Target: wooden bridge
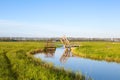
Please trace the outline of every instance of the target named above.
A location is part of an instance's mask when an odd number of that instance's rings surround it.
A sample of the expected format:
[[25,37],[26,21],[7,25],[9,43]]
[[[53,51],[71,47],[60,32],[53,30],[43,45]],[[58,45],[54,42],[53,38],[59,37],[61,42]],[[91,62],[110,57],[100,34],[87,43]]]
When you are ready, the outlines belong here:
[[79,47],[79,45],[75,44],[70,44],[69,39],[68,41],[67,37],[63,36],[64,37],[60,38],[61,43],[63,44],[65,48],[70,48],[71,50],[71,47]]
[[44,48],[44,51],[47,53],[54,53],[56,49],[55,42],[54,44],[53,40],[47,40],[46,44]]

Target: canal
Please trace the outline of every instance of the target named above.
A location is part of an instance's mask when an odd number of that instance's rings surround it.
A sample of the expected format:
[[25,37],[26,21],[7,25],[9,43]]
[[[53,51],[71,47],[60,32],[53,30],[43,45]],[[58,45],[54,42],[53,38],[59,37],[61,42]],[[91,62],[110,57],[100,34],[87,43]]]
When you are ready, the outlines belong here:
[[62,47],[58,48],[55,51],[51,52],[42,53],[38,53],[34,55],[37,58],[39,58],[43,60],[44,61],[48,62],[52,62],[54,65],[55,66],[60,67],[64,67],[64,69],[73,71],[74,72],[78,72],[84,74],[82,75],[86,75],[86,77],[90,77],[94,80],[120,80],[120,63],[112,62],[101,61],[95,60],[84,58],[79,57],[75,56],[70,52]]

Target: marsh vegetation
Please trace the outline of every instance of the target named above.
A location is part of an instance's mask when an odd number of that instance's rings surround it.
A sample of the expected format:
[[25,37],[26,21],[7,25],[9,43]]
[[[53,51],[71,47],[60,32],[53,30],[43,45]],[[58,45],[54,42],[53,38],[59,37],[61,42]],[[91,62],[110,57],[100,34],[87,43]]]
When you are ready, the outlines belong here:
[[79,74],[76,74],[72,72],[68,71],[66,71],[62,68],[58,68],[54,67],[52,63],[48,63],[44,62],[40,59],[34,58],[33,55],[29,54],[35,51],[41,50],[45,48],[44,47],[45,43],[43,42],[0,42],[0,80],[84,80],[85,78],[85,77]]
[[80,43],[80,47],[74,48],[72,50],[73,54],[77,55],[81,57],[93,59],[98,60],[104,60],[112,62],[120,62],[120,42],[101,42],[97,41],[99,42],[78,42],[79,45]]

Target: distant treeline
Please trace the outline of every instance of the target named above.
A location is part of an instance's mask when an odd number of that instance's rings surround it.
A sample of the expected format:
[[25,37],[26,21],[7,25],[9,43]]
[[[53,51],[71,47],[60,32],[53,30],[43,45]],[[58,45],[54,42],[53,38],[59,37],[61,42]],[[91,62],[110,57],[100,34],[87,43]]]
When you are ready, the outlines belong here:
[[[22,37],[0,37],[0,41],[47,41],[48,40],[59,41],[60,38],[59,37],[53,38],[36,38]],[[78,38],[68,37],[68,40],[73,41],[107,41],[120,42],[120,38]]]

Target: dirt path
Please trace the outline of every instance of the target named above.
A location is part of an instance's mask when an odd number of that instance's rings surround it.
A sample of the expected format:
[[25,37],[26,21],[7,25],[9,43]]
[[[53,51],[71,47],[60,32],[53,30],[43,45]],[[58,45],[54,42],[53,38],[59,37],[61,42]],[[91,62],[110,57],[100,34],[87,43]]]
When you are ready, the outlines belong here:
[[0,60],[1,58],[0,63],[0,79],[5,80],[16,80],[17,78],[17,77],[12,70],[12,66],[10,61],[6,55],[6,53],[1,53],[0,56]]

